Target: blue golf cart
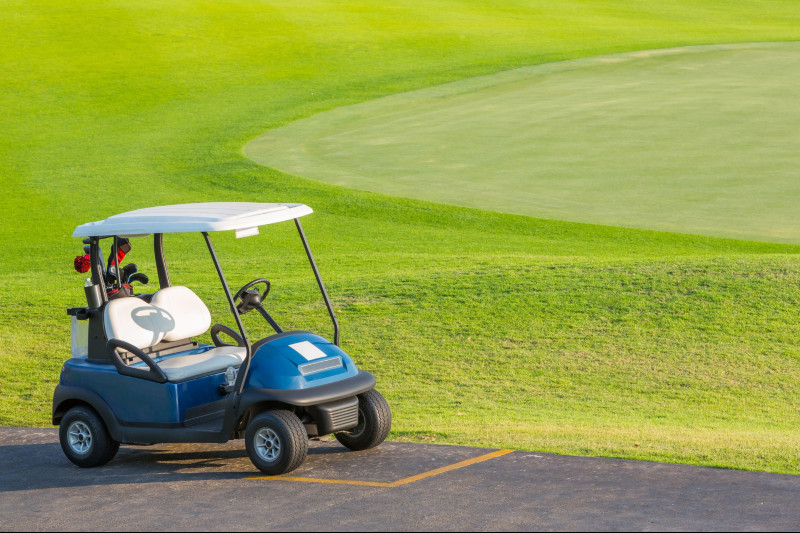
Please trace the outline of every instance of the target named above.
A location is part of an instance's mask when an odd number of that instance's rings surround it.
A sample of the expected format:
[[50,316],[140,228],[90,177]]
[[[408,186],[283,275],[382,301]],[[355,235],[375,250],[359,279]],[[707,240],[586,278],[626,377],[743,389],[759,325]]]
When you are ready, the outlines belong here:
[[[112,460],[121,444],[190,443],[222,443],[243,437],[248,455],[256,467],[269,476],[285,473],[297,468],[306,458],[309,437],[333,434],[340,443],[355,451],[380,445],[390,430],[391,414],[386,400],[374,389],[375,377],[359,369],[339,345],[339,326],[299,219],[313,211],[304,204],[228,203],[221,202],[161,206],[132,211],[78,226],[72,236],[84,238],[84,256],[75,259],[76,270],[90,272],[85,288],[87,305],[68,309],[72,322],[72,357],[64,363],[53,400],[52,422],[60,427],[60,443],[67,458],[80,467],[96,467]],[[272,285],[266,278],[256,278],[232,294],[209,236],[211,232],[234,231],[237,238],[257,235],[261,226],[292,220],[295,224],[333,324],[334,342],[307,331],[284,331],[263,305]],[[205,303],[189,287],[172,284],[164,250],[164,233],[202,233],[237,328],[211,323],[211,315]],[[137,294],[134,288],[150,281],[134,264],[120,265],[136,238],[152,235],[159,291]],[[240,315],[256,310],[275,332],[253,343],[249,339]],[[209,330],[213,345],[196,341]],[[101,247],[111,246],[106,266]]]

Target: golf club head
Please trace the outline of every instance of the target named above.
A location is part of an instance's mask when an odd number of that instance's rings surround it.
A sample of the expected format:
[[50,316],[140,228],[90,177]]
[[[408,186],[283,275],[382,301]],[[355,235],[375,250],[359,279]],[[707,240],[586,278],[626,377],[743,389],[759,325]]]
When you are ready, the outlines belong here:
[[132,278],[134,274],[138,273],[138,265],[131,263],[121,268],[122,278],[123,282],[129,283]]
[[138,272],[133,274],[128,278],[128,283],[132,283],[134,281],[138,281],[144,285],[147,285],[149,282],[149,278],[143,273]]

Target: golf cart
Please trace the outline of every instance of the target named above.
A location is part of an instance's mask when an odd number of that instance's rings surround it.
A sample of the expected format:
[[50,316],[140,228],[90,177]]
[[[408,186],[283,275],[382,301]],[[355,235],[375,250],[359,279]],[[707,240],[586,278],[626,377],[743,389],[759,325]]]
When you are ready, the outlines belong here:
[[[374,389],[375,377],[357,368],[350,357],[339,348],[339,326],[299,219],[313,211],[304,204],[232,203],[199,203],[139,209],[76,227],[73,237],[84,237],[85,255],[75,258],[76,270],[92,273],[85,286],[87,305],[68,309],[72,322],[72,357],[64,363],[53,401],[52,422],[60,427],[60,442],[65,455],[79,467],[95,467],[109,462],[122,444],[150,444],[170,442],[217,443],[244,438],[247,452],[255,467],[271,476],[295,470],[306,458],[309,437],[333,434],[340,443],[355,451],[378,446],[388,435],[392,417],[385,399]],[[234,231],[237,238],[259,234],[260,226],[291,220],[295,224],[334,327],[334,343],[309,331],[284,331],[263,305],[271,286],[266,278],[256,278],[232,294],[208,233],[218,231]],[[209,331],[211,315],[205,303],[188,287],[172,284],[164,252],[164,233],[202,232],[238,330],[216,323],[210,330],[213,345],[194,340]],[[150,280],[133,265],[120,266],[134,239],[152,234],[159,290],[151,294],[135,294],[134,283],[147,284]],[[255,309],[276,332],[251,344],[240,316]],[[112,247],[106,268],[101,247],[103,240]]]

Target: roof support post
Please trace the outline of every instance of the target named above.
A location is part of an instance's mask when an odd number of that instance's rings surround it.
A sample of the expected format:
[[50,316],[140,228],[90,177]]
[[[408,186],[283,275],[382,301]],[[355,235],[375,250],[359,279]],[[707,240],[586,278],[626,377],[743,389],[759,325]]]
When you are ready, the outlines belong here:
[[246,357],[240,368],[234,388],[237,393],[241,395],[250,364],[252,347],[247,335],[237,308],[211,241],[207,232],[202,232],[211,255],[226,296],[228,300],[232,314],[233,314],[246,348]]
[[100,293],[104,304],[107,300],[107,296],[103,264],[103,259],[99,244],[100,239],[97,237],[89,237],[91,274],[92,283],[100,286]]
[[164,252],[163,241],[163,233],[158,233],[154,235],[154,251],[156,267],[159,280],[159,284],[160,288],[171,287],[171,282]]
[[320,275],[314,258],[309,246],[300,222],[296,217],[294,220],[310,263],[323,297],[326,306],[334,327],[334,344],[339,347],[339,325],[325,287]]

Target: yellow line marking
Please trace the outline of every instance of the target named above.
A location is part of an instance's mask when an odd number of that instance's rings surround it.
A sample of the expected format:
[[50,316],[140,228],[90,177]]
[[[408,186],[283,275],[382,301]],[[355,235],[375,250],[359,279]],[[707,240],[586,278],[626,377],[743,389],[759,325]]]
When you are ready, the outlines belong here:
[[391,487],[391,483],[374,482],[353,480],[340,480],[315,478],[293,477],[283,477],[261,476],[256,477],[249,477],[246,479],[249,479],[283,481],[288,481],[313,483],[341,484],[367,486],[384,487]]
[[313,483],[341,484],[376,487],[389,488],[412,483],[423,479],[485,461],[505,455],[513,452],[515,450],[505,449],[489,453],[470,459],[401,479],[390,483],[350,480],[343,480],[297,477],[257,476],[245,478],[256,480],[289,481]]
[[466,460],[447,466],[428,471],[423,473],[405,478],[391,483],[390,486],[394,487],[407,484],[453,470],[499,457],[507,454],[513,452],[513,450],[504,449],[489,453],[481,456]]

